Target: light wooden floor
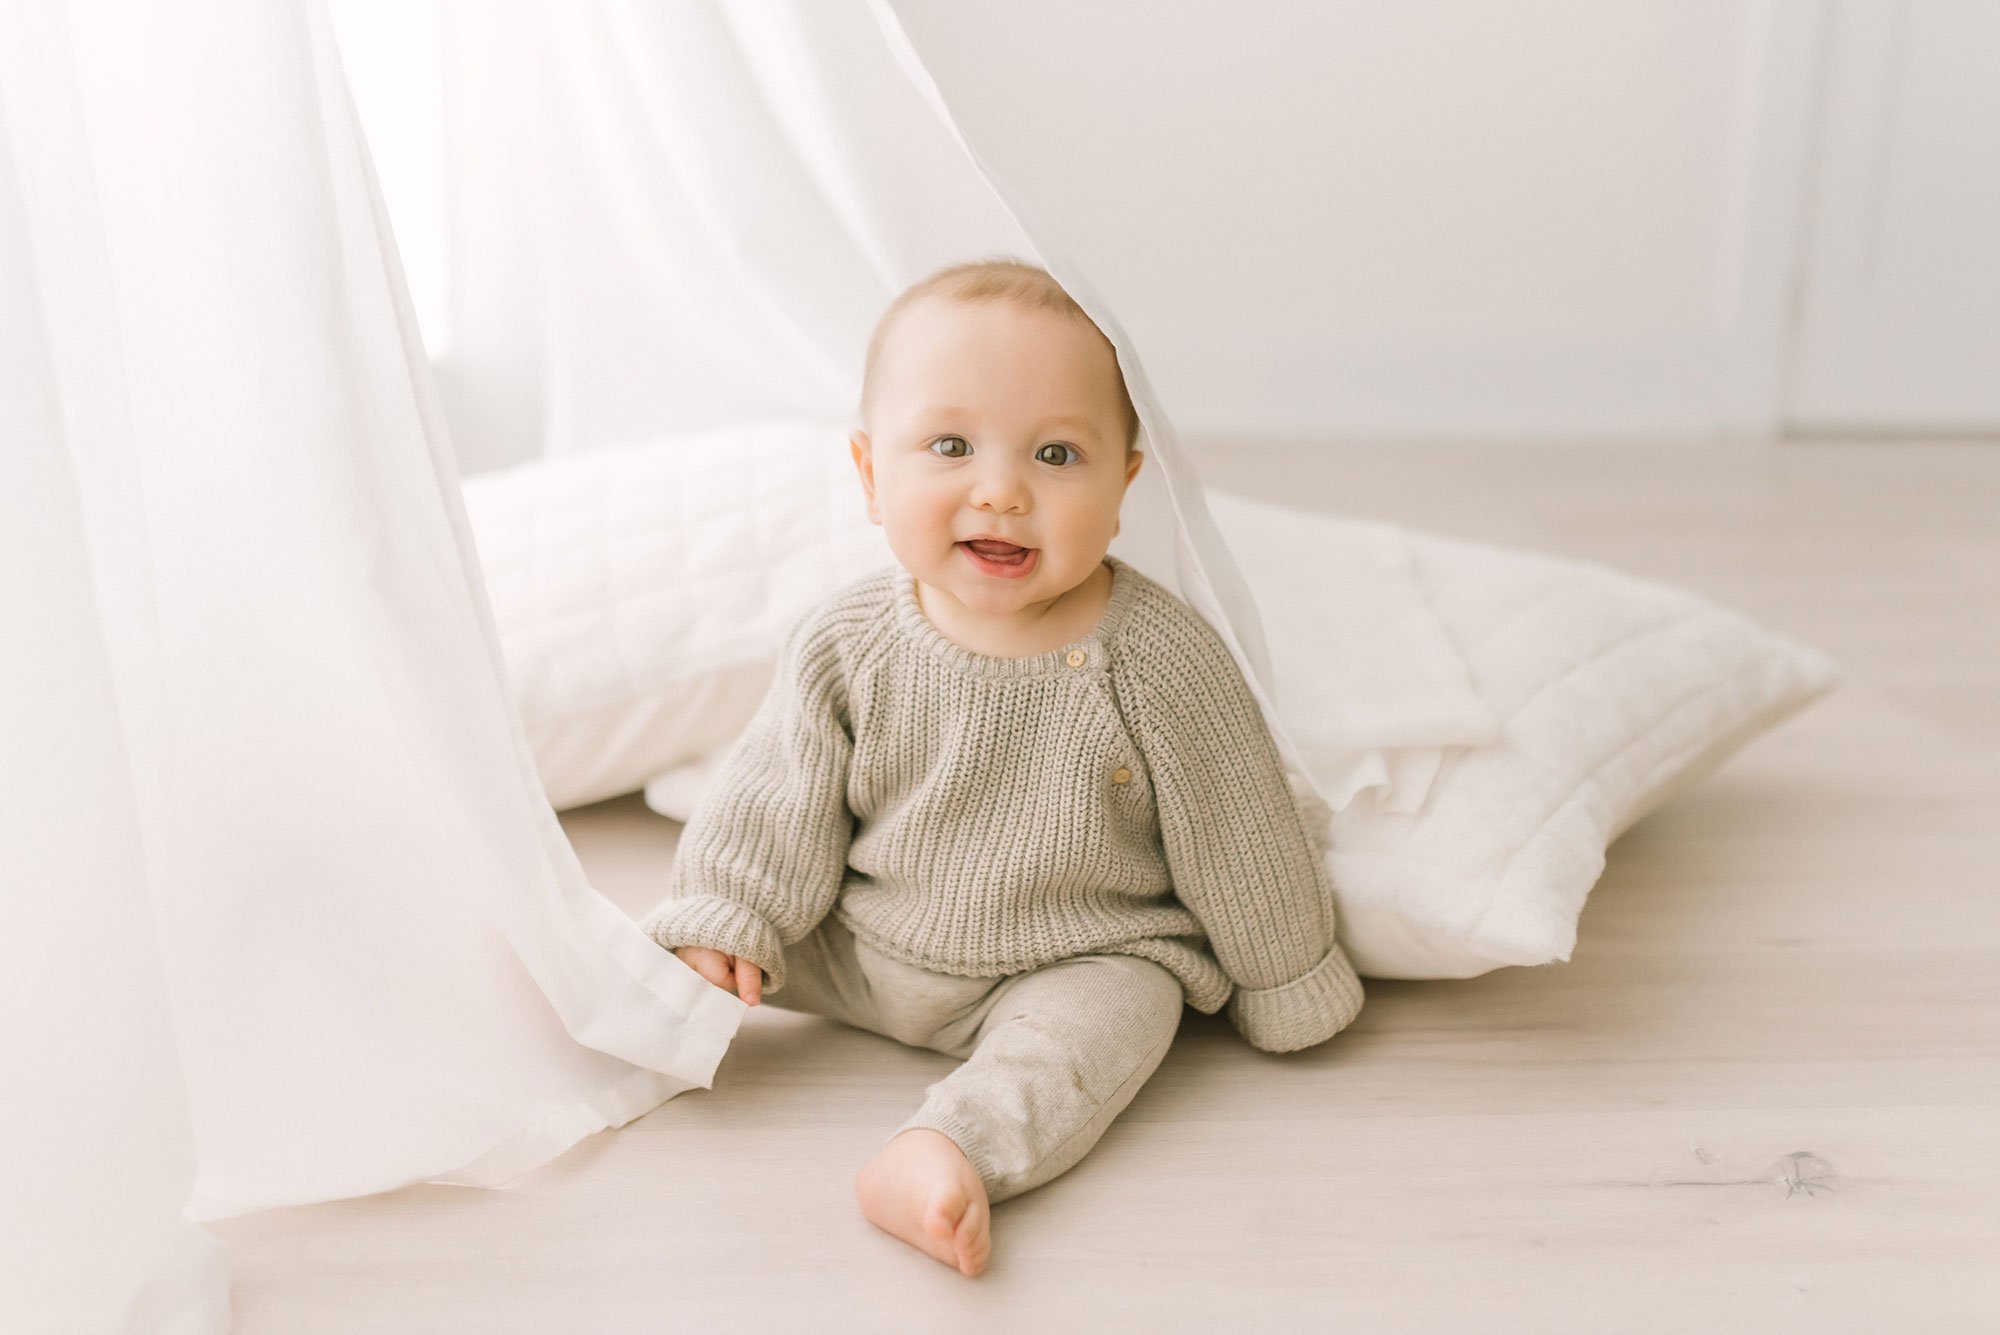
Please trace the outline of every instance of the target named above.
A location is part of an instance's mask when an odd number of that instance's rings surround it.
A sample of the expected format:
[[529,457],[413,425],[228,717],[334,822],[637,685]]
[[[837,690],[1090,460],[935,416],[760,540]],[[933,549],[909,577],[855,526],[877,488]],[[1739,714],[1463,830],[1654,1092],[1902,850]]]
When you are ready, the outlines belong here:
[[[951,1059],[770,1006],[750,1012],[714,1083],[575,1149],[502,1193],[431,1187],[226,1221],[242,1335],[417,1332],[1240,1330],[1699,1332],[2000,1331],[2000,524],[2000,443],[1404,448],[1307,454],[1248,448],[1202,456],[1209,487],[1604,563],[1694,588],[1827,650],[1849,670],[1847,683],[1621,838],[1584,914],[1571,963],[1453,982],[1374,982],[1357,1025],[1317,1050],[1272,1057],[1235,1040],[1224,1019],[1190,1013],[1167,1061],[1090,1157],[1064,1178],[997,1208],[992,1269],[969,1281],[871,1229],[853,1207],[850,1177]],[[565,819],[604,890],[634,911],[655,900],[677,830],[626,798]]]

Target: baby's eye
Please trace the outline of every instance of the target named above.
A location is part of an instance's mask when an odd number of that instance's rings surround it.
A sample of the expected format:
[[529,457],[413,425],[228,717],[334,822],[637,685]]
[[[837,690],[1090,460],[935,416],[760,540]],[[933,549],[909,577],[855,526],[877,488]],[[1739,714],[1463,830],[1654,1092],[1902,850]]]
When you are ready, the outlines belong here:
[[[950,442],[955,442],[969,451],[969,444],[960,437],[948,435],[940,438],[932,443],[933,448],[944,445]],[[954,458],[963,456],[960,453],[945,451],[942,456]]]
[[1059,464],[1066,461],[1062,458],[1048,458],[1045,452],[1051,450],[1065,451],[1067,456],[1074,457],[1077,453],[1074,448],[1065,443],[1057,442],[1050,442],[1041,447],[1036,456],[1046,462]]

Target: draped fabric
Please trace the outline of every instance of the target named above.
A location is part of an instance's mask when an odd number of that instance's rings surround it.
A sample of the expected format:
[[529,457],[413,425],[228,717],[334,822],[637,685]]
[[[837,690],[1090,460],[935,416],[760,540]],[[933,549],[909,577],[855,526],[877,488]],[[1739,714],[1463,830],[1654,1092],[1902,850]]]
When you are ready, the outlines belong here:
[[0,10],[0,484],[5,636],[4,986],[6,1215],[10,1230],[0,1329],[222,1329],[215,1253],[188,1222],[432,1181],[494,1185],[684,1090],[707,1084],[746,1007],[655,946],[588,884],[541,793],[509,698],[427,366],[320,2],[93,3]]

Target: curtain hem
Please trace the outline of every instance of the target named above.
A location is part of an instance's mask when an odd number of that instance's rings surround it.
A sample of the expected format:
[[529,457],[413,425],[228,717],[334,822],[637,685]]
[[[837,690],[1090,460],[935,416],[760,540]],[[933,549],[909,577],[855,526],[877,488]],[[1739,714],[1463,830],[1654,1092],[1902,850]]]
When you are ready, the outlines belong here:
[[696,1085],[674,1076],[640,1068],[591,1097],[552,1108],[457,1170],[426,1179],[426,1183],[495,1189],[552,1161],[584,1139],[600,1131],[621,1127]]

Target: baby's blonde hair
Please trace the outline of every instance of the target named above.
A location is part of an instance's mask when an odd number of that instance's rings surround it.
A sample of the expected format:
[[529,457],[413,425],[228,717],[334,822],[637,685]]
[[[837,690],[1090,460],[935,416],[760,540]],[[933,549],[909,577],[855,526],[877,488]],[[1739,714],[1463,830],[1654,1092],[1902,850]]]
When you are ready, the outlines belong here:
[[954,265],[933,273],[900,293],[878,320],[866,354],[860,406],[864,421],[874,392],[880,355],[891,329],[902,312],[921,299],[932,296],[967,302],[1004,301],[1026,310],[1044,310],[1082,320],[1112,351],[1119,399],[1125,413],[1127,455],[1137,444],[1139,419],[1116,359],[1116,349],[1085,311],[1045,269],[1011,257],[1003,256]]

